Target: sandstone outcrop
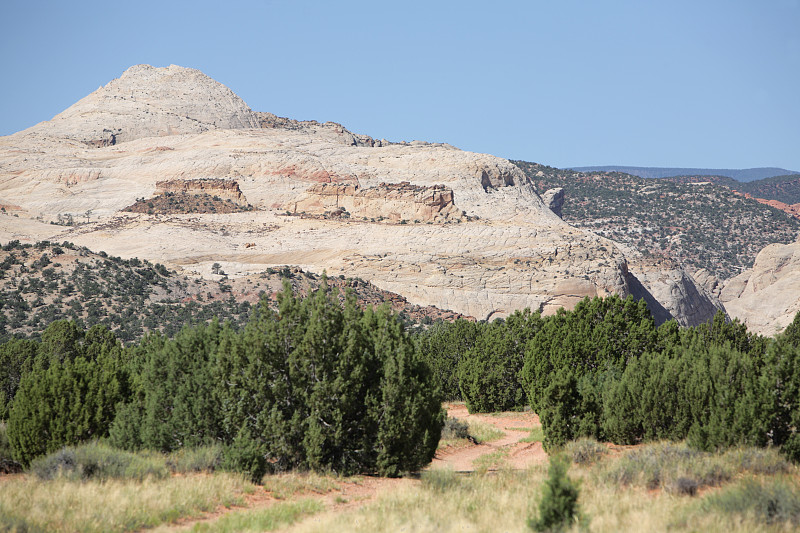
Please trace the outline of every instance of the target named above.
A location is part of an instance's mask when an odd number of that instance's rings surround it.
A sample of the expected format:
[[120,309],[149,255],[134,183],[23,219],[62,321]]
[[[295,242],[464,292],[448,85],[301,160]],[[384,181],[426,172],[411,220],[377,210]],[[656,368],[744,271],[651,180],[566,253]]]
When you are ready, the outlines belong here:
[[[715,296],[707,291],[703,286],[696,283],[686,271],[678,267],[658,269],[648,268],[640,264],[631,268],[631,275],[635,276],[642,285],[645,292],[649,292],[658,304],[649,304],[657,324],[674,317],[681,326],[696,326],[705,322],[718,311],[725,312],[725,308]],[[648,301],[648,295],[639,291],[635,282],[631,282],[632,292],[635,298],[644,298]]]
[[558,188],[548,189],[542,196],[543,201],[548,207],[552,211],[560,218],[562,217],[562,210],[565,200],[565,196],[563,188],[559,187]]
[[178,193],[179,194],[206,194],[230,200],[235,203],[240,204],[247,204],[246,200],[239,187],[238,183],[234,180],[216,179],[200,179],[180,180],[175,179],[156,182],[156,194]]
[[357,185],[332,183],[313,184],[295,200],[286,205],[287,210],[295,214],[304,213],[319,215],[328,212],[346,213],[350,216],[358,218],[388,220],[395,222],[405,221],[424,222],[441,222],[461,219],[464,215],[454,205],[452,189],[443,185],[423,186],[414,186],[407,182],[396,184],[382,183],[375,187],[361,188]]
[[[549,209],[525,174],[509,161],[489,155],[465,152],[448,145],[419,142],[389,143],[350,133],[334,123],[304,123],[253,112],[227,88],[192,69],[137,66],[51,120],[0,140],[0,201],[19,206],[29,219],[0,216],[0,239],[68,241],[124,257],[139,257],[204,275],[218,262],[232,278],[279,265],[295,265],[306,270],[366,279],[382,289],[401,294],[414,304],[431,305],[480,318],[503,317],[525,306],[551,313],[562,306],[569,308],[585,296],[631,293],[626,257],[611,241],[568,225]],[[253,211],[197,214],[124,213],[123,208],[152,195],[164,182],[188,191],[197,177],[234,180]],[[697,306],[681,303],[681,297],[691,298],[691,278],[679,278],[662,307],[669,313],[686,313],[690,322],[701,319]],[[352,215],[330,219],[286,216],[287,206],[323,212],[335,204]],[[92,213],[74,227],[48,225],[67,215]],[[636,290],[647,292],[650,276]]]
[[789,324],[800,309],[800,241],[786,245],[773,244],[766,247],[757,255],[753,268],[728,281],[721,292],[720,298],[729,314],[745,323],[750,330],[769,336],[773,335],[781,331]]

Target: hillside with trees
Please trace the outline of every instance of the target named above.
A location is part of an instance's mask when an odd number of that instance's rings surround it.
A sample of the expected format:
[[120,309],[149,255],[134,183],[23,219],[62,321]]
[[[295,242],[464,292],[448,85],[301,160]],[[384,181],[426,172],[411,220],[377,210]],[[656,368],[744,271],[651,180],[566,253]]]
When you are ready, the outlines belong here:
[[566,199],[562,209],[563,218],[572,225],[592,231],[637,250],[646,258],[675,260],[692,271],[704,268],[721,279],[727,279],[751,267],[758,252],[769,243],[793,243],[800,232],[800,221],[775,208],[745,197],[726,187],[710,183],[675,183],[660,179],[646,179],[621,173],[583,173],[570,170],[563,170],[532,163],[517,161],[517,165],[528,175],[539,191],[562,186]]
[[71,321],[53,321],[38,340],[12,340],[0,346],[0,421],[7,422],[7,435],[15,459],[26,466],[39,456],[102,437],[117,449],[168,452],[217,444],[223,445],[223,468],[247,473],[257,483],[267,471],[306,470],[330,471],[342,474],[367,473],[395,476],[420,469],[433,458],[443,422],[441,398],[429,371],[399,319],[385,307],[362,309],[351,292],[343,303],[322,277],[320,288],[305,297],[296,298],[287,279],[274,311],[266,297],[243,329],[216,321],[184,329],[171,340],[156,332],[125,348],[104,325],[84,330]]
[[[215,264],[213,280],[181,275],[161,265],[134,258],[126,260],[65,242],[60,244],[43,242],[32,245],[12,241],[0,249],[0,340],[13,336],[38,336],[53,320],[70,319],[87,328],[102,324],[126,344],[152,331],[159,331],[172,338],[185,325],[209,322],[213,318],[242,326],[249,320],[253,308],[262,294],[272,298],[282,289],[282,279],[289,279],[294,292],[304,295],[319,287],[321,276],[290,267],[268,268],[262,273],[234,279],[228,278],[221,266]],[[362,305],[378,305],[386,301],[409,326],[429,324],[441,319],[453,319],[461,315],[432,307],[413,305],[397,294],[382,290],[362,280],[336,277],[327,281],[334,288],[350,288]]]

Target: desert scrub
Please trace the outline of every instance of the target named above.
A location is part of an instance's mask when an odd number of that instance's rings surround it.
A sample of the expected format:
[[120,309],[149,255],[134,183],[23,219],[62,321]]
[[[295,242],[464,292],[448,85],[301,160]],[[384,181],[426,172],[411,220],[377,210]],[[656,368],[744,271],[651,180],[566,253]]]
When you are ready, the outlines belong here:
[[139,481],[149,478],[161,479],[170,475],[163,456],[155,453],[133,453],[113,448],[96,442],[75,447],[65,447],[58,451],[34,460],[29,470],[41,480],[50,480],[58,478],[75,481],[118,479]]
[[423,488],[437,492],[445,492],[454,488],[460,483],[459,475],[451,469],[446,469],[435,469],[423,471],[421,475],[421,483]]
[[643,486],[649,489],[661,488],[670,493],[694,495],[701,488],[711,486],[718,486],[730,480],[737,474],[771,475],[790,472],[797,469],[780,456],[776,449],[748,447],[735,448],[719,454],[715,454],[699,451],[689,448],[684,444],[664,443],[654,443],[632,450],[615,460],[607,462],[599,467],[598,474],[604,481],[619,486]]
[[660,488],[669,492],[693,494],[699,488],[707,486],[716,486],[730,479],[735,471],[720,456],[691,449],[684,444],[658,443],[646,445],[633,450],[607,465],[599,474],[603,480],[614,485],[623,486],[643,486],[650,490]]
[[17,524],[18,530],[93,532],[129,531],[150,527],[210,511],[220,506],[239,505],[243,503],[242,495],[253,490],[253,486],[243,480],[241,476],[229,474],[216,474],[212,476],[191,476],[160,479],[147,478],[142,481],[118,480],[75,482],[62,478],[44,481],[32,476],[4,481],[0,496],[0,530],[8,523]]
[[786,526],[800,526],[800,490],[797,485],[786,478],[759,480],[752,478],[748,478],[739,483],[725,488],[721,491],[707,497],[702,507],[703,511],[716,511],[748,518],[760,524],[780,524]]
[[508,457],[510,450],[509,448],[500,448],[493,452],[482,455],[473,461],[473,466],[475,469],[475,473],[480,475],[492,471],[498,470],[503,468],[507,465],[506,461]]
[[222,463],[223,455],[223,448],[219,445],[211,445],[194,448],[182,448],[167,455],[166,460],[167,467],[174,473],[194,473],[203,472],[212,473],[219,469]]
[[446,470],[423,472],[421,485],[410,482],[390,491],[385,491],[374,500],[359,508],[338,513],[326,513],[299,524],[289,530],[299,532],[317,532],[346,531],[356,533],[376,533],[404,531],[431,532],[460,532],[465,531],[480,532],[499,531],[522,532],[526,530],[525,520],[530,509],[530,501],[537,496],[545,471],[538,468],[523,472],[505,470],[489,476],[472,475],[462,476]]
[[281,502],[264,509],[232,512],[223,516],[219,519],[209,523],[196,524],[191,531],[196,532],[205,532],[212,531],[216,533],[239,532],[250,532],[271,531],[291,525],[301,519],[324,510],[323,504],[316,500],[306,499],[294,502]]
[[466,445],[470,443],[479,444],[494,441],[504,436],[504,432],[492,425],[478,420],[461,420],[457,418],[447,418],[442,433],[438,447]]
[[468,424],[456,418],[448,417],[445,421],[441,435],[441,440],[446,441],[460,439],[467,439],[469,436],[469,428]]
[[299,494],[315,493],[316,494],[326,494],[337,489],[339,482],[343,481],[347,481],[351,482],[358,478],[346,478],[333,475],[325,475],[313,472],[290,472],[290,473],[267,475],[262,478],[263,490],[269,492],[277,499],[286,499]]
[[567,443],[564,448],[564,452],[573,463],[584,465],[585,464],[592,464],[596,462],[606,455],[608,450],[604,445],[591,438],[583,438]]
[[723,460],[732,466],[736,471],[757,474],[771,475],[790,472],[795,469],[775,448],[740,447],[726,450],[723,455]]

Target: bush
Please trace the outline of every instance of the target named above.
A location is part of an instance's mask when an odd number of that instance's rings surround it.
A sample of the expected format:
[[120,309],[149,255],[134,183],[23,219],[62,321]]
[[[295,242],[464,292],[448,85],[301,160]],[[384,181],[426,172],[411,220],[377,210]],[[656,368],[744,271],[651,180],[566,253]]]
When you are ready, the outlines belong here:
[[436,386],[440,389],[444,400],[449,401],[462,400],[457,370],[459,363],[466,353],[472,349],[480,330],[484,325],[458,318],[455,322],[439,322],[418,336],[418,349],[422,357],[431,369]]
[[92,443],[76,447],[66,447],[56,452],[34,460],[30,466],[31,472],[44,481],[60,478],[76,481],[118,479],[141,481],[149,477],[161,479],[169,476],[163,457],[141,454],[136,454],[112,448],[104,444]]
[[431,460],[438,444],[444,419],[440,397],[428,367],[421,359],[401,323],[386,308],[361,310],[352,294],[348,294],[342,307],[323,279],[321,288],[304,300],[296,299],[287,283],[278,298],[278,313],[272,311],[264,300],[256,317],[240,335],[232,335],[220,342],[217,372],[218,394],[223,417],[223,439],[227,440],[245,427],[273,470],[308,469],[342,474],[369,473],[392,476],[419,469]]
[[735,469],[721,457],[688,448],[685,444],[658,443],[644,446],[629,452],[605,469],[601,476],[605,480],[618,485],[639,485],[651,489],[661,488],[671,493],[675,492],[680,493],[683,487],[689,486],[688,479],[697,484],[697,488],[716,486],[732,478]]
[[223,447],[218,444],[194,448],[182,448],[169,454],[166,459],[166,465],[173,473],[189,473],[204,472],[211,473],[217,470],[221,467],[223,459]]
[[229,471],[244,473],[252,483],[261,484],[262,479],[268,470],[268,464],[266,460],[266,451],[263,445],[253,438],[247,426],[243,426],[232,444],[225,447],[223,451],[222,468]]
[[567,443],[564,449],[565,453],[570,457],[573,463],[584,465],[592,464],[596,462],[608,452],[607,447],[591,438],[583,438]]
[[16,459],[25,465],[38,456],[55,451],[65,445],[71,445],[106,436],[117,405],[124,397],[126,379],[122,369],[121,348],[112,334],[100,326],[94,327],[84,334],[71,323],[59,322],[49,326],[42,338],[42,343],[37,355],[33,370],[22,377],[9,415],[8,436]]
[[729,487],[708,497],[704,504],[706,510],[714,509],[727,513],[746,516],[751,514],[757,521],[767,524],[790,524],[795,527],[800,524],[800,493],[795,486],[782,479],[771,480],[761,483],[753,479],[746,479],[742,483]]
[[551,458],[548,478],[545,482],[538,510],[538,518],[528,520],[529,527],[537,531],[559,531],[568,527],[578,519],[579,511],[577,502],[579,494],[579,489],[577,484],[567,477],[567,464],[559,459]]
[[441,439],[443,440],[466,439],[470,437],[468,425],[457,418],[452,418],[448,417],[445,422],[441,435]]
[[464,354],[458,364],[457,372],[461,394],[470,413],[520,410],[526,405],[527,396],[520,380],[520,372],[523,368],[525,345],[541,327],[543,322],[539,313],[531,314],[527,308],[524,312],[516,312],[504,321],[496,321],[489,325],[481,328],[472,348]]

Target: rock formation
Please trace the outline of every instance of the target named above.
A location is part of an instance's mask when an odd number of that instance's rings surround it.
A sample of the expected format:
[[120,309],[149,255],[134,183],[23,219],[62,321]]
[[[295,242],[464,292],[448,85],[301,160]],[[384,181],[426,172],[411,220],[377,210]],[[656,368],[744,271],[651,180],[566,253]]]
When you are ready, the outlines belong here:
[[[333,123],[298,122],[252,111],[228,89],[193,69],[136,66],[49,121],[0,140],[0,204],[20,206],[19,218],[0,213],[0,239],[68,241],[124,257],[140,257],[207,276],[216,261],[233,277],[280,265],[295,265],[307,270],[367,279],[380,288],[401,294],[414,304],[431,305],[480,318],[503,317],[524,306],[550,313],[573,305],[585,296],[632,293],[625,254],[611,241],[567,225],[545,204],[526,175],[510,162],[494,156],[461,151],[448,145],[419,142],[390,143],[356,135]],[[254,210],[245,212],[172,214],[125,213],[121,210],[161,189],[196,190],[198,177],[234,180]],[[685,312],[687,322],[701,321],[704,310],[681,299],[694,299],[690,277],[663,281],[669,299],[653,298],[668,314]],[[334,218],[287,216],[286,211],[324,212],[333,206],[352,215]],[[81,224],[69,227],[49,224],[75,214]],[[656,277],[647,275],[635,289],[643,295]]]
[[552,211],[560,218],[562,217],[562,208],[564,204],[565,197],[563,188],[559,187],[558,188],[548,189],[542,196],[543,201],[548,207]]
[[388,220],[395,222],[407,221],[422,222],[437,222],[461,220],[463,213],[454,206],[453,192],[450,188],[442,185],[424,186],[414,186],[407,182],[396,184],[388,184],[382,183],[375,187],[361,188],[357,185],[332,183],[313,184],[296,199],[288,203],[286,209],[294,214],[305,213],[317,215],[336,211],[358,218]]
[[234,180],[216,179],[200,179],[180,180],[174,179],[172,180],[160,181],[156,182],[156,194],[178,193],[179,194],[204,194],[216,196],[224,199],[228,199],[237,204],[247,204],[246,200],[239,187],[238,183]]
[[750,330],[769,336],[781,331],[789,324],[800,309],[800,241],[786,245],[773,244],[763,248],[756,258],[753,268],[729,280],[721,291],[720,298],[729,314],[745,323]]

